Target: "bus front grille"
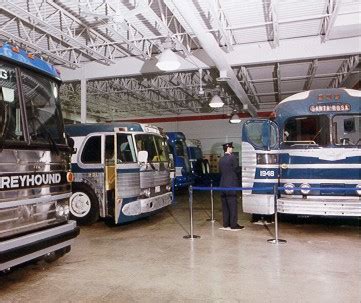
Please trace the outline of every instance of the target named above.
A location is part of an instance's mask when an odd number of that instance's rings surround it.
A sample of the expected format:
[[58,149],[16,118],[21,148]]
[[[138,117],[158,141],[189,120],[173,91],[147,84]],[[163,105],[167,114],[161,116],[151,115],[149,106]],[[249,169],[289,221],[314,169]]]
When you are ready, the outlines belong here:
[[25,205],[20,205],[13,207],[4,208],[0,209],[0,239],[8,238],[15,235],[24,234],[31,231],[43,228],[47,226],[54,225],[59,223],[65,221],[66,217],[57,217],[56,213],[56,209],[57,201],[53,201],[45,203],[37,203]]

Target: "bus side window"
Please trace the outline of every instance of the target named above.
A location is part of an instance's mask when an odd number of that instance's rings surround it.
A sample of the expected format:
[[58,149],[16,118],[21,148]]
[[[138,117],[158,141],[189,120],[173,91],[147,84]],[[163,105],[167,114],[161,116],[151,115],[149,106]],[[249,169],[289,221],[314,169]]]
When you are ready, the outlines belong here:
[[114,163],[114,136],[112,135],[108,135],[106,136],[105,147],[105,163],[111,165],[115,164]]
[[93,136],[88,139],[82,151],[81,160],[82,163],[87,164],[100,164],[101,162],[101,137],[99,136]]
[[130,142],[123,142],[120,146],[120,160],[123,162],[132,162],[132,157],[130,148],[129,143]]
[[135,154],[132,137],[130,134],[118,134],[117,137],[117,159],[118,163],[127,162],[135,162]]

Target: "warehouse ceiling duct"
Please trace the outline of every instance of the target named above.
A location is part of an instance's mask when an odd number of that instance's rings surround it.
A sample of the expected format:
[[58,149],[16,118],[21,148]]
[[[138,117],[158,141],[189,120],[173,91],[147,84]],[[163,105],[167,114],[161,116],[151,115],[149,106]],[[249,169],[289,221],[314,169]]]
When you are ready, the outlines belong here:
[[237,97],[243,105],[247,105],[247,110],[251,116],[257,116],[256,108],[251,102],[248,97],[248,96],[240,84],[234,72],[229,64],[226,59],[224,53],[211,33],[207,32],[205,28],[200,24],[198,16],[188,7],[188,1],[165,0],[166,5],[173,11],[175,7],[186,23],[191,29],[196,36],[201,45],[208,55],[212,60],[217,67],[219,71],[226,74],[230,78],[227,82],[229,86],[234,92]]

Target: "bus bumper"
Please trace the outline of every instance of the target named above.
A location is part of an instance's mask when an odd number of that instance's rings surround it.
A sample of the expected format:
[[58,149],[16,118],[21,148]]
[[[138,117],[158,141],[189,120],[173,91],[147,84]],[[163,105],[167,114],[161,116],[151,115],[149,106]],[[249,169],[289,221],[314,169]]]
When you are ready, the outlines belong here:
[[242,195],[242,204],[243,212],[248,213],[255,214],[259,214],[270,215],[274,214],[274,195],[264,194],[263,195],[259,194],[249,194],[244,191]]
[[79,234],[80,229],[76,225],[76,221],[69,221],[66,224],[59,226],[35,232],[22,236],[0,242],[0,272],[14,266],[28,261],[34,259],[63,248],[70,247],[74,240]]
[[361,216],[361,198],[357,197],[335,197],[322,197],[322,199],[317,199],[310,197],[306,199],[300,198],[288,198],[282,197],[277,200],[277,208],[278,212],[282,213],[295,214],[314,215],[333,216]]
[[145,199],[140,199],[136,201],[132,202],[126,204],[122,209],[123,214],[127,216],[132,216],[150,213],[157,210],[165,207],[171,204],[172,202],[172,192],[169,192],[158,196],[152,197]]

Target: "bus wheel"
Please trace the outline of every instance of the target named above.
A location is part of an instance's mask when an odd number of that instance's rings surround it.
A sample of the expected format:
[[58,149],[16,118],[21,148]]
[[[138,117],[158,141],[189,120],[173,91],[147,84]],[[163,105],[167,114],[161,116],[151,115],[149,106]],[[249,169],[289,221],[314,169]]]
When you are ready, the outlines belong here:
[[44,256],[44,260],[48,263],[54,262],[54,261],[63,256],[67,253],[70,252],[71,248],[72,247],[69,246],[62,248],[55,251],[47,254]]
[[85,185],[81,184],[73,184],[72,194],[69,201],[69,206],[70,210],[71,218],[75,219],[80,225],[90,225],[94,223],[98,220],[99,216],[99,205],[98,200],[94,192]]

